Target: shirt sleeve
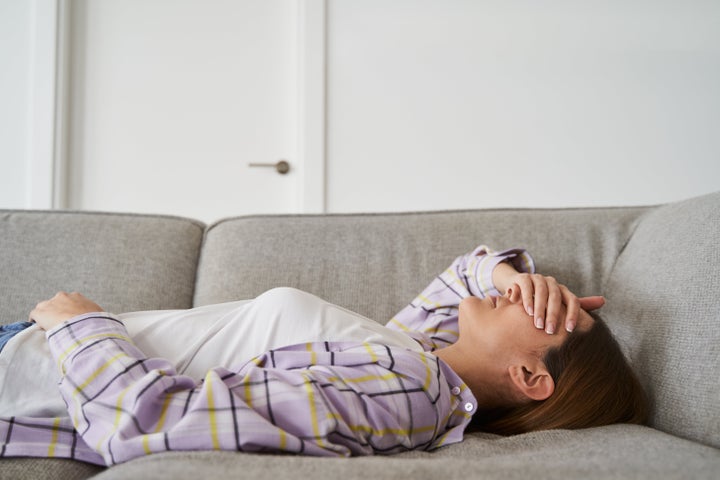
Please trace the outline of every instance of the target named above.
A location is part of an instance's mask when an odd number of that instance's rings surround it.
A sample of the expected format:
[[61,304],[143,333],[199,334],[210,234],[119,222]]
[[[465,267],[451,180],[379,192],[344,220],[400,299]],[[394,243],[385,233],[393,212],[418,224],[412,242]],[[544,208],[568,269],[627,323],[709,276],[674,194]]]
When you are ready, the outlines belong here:
[[436,358],[429,354],[411,352],[422,356],[409,361],[403,352],[396,358],[386,346],[366,344],[344,351],[329,349],[327,343],[300,345],[263,354],[236,371],[214,367],[198,385],[189,377],[176,374],[171,363],[162,359],[148,358],[134,346],[121,322],[111,316],[90,314],[77,317],[48,333],[50,348],[62,373],[60,389],[67,403],[73,426],[88,445],[99,453],[109,465],[156,452],[178,450],[280,451],[306,454],[343,456],[378,453],[390,453],[417,448],[434,448],[438,438],[448,435],[448,423],[453,414],[452,395],[439,391],[439,369]]
[[462,299],[472,295],[483,298],[489,295],[499,296],[503,294],[497,290],[492,280],[492,274],[495,266],[504,261],[510,262],[517,271],[535,273],[534,261],[528,252],[522,249],[513,249],[494,251],[487,246],[481,245],[471,252],[456,258],[450,266],[433,280],[413,301],[388,322],[387,327],[408,333],[430,350],[441,348],[457,341],[458,335],[458,307]]

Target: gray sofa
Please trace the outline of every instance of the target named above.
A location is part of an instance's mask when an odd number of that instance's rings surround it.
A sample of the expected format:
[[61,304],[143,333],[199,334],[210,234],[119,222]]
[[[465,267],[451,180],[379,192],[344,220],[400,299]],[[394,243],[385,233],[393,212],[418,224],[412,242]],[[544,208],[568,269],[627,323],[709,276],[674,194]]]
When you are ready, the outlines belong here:
[[410,452],[390,457],[327,459],[282,455],[205,452],[156,454],[106,469],[68,460],[19,458],[0,460],[0,478],[192,479],[229,477],[254,479],[301,478],[411,478],[415,479],[460,478],[720,478],[720,249],[720,192],[663,206],[580,209],[510,209],[388,214],[251,216],[227,219],[208,226],[193,220],[173,217],[74,212],[0,211],[0,320],[4,323],[24,319],[36,302],[62,290],[79,290],[111,311],[180,308],[252,297],[274,286],[296,286],[385,323],[456,257],[482,242],[497,248],[524,246],[533,253],[540,271],[565,281],[577,294],[605,294],[609,303],[600,311],[620,340],[654,402],[650,426],[617,425],[578,431],[545,431],[505,438],[474,432],[464,442],[432,452]]

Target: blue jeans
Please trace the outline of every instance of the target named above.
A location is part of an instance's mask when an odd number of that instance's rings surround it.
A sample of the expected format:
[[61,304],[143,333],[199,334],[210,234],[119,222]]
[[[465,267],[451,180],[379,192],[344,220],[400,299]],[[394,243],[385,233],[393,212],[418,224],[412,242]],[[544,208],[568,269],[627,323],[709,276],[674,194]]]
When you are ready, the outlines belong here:
[[4,348],[5,344],[14,336],[18,333],[34,324],[30,322],[17,322],[12,324],[4,325],[0,325],[0,352]]

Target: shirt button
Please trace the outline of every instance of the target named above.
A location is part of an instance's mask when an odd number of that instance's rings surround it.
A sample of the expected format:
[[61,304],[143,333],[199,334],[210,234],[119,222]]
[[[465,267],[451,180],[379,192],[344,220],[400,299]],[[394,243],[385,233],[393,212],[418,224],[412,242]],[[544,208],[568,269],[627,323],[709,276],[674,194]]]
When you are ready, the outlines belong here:
[[461,392],[461,388],[456,386],[451,389],[451,394],[456,396],[460,394]]
[[465,411],[470,412],[472,411],[474,407],[472,403],[469,402],[464,405]]

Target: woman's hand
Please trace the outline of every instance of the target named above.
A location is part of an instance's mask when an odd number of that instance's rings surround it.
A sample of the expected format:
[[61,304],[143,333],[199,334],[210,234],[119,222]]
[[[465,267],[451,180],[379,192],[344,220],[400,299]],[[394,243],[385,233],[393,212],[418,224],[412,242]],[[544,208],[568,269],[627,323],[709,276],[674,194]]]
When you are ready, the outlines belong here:
[[580,308],[587,310],[592,310],[602,307],[606,300],[601,296],[583,297],[579,298],[575,295],[564,285],[560,284],[553,277],[537,274],[517,273],[510,278],[511,286],[507,288],[506,293],[511,301],[516,303],[521,301],[528,314],[534,317],[534,324],[539,329],[543,329],[549,334],[555,333],[561,321],[562,308],[565,304],[566,312],[564,321],[565,329],[569,332],[573,331],[576,325]]
[[103,311],[101,307],[77,292],[69,293],[63,292],[59,292],[51,299],[38,303],[36,307],[30,312],[29,321],[37,323],[42,329],[47,331],[64,322],[74,317],[82,314]]

